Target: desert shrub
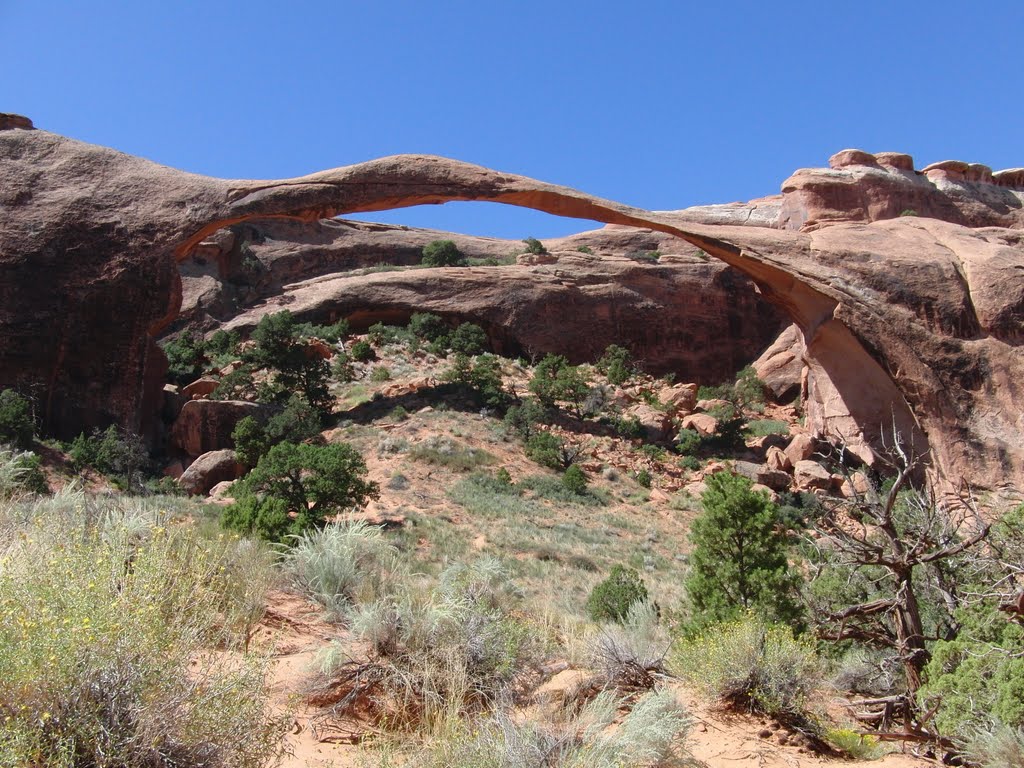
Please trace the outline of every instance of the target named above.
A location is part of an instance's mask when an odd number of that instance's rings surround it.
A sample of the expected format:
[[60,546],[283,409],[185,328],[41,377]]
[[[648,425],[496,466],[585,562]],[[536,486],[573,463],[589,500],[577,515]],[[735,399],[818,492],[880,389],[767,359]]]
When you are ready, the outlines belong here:
[[332,617],[338,618],[350,606],[375,600],[387,593],[395,573],[399,569],[396,549],[386,540],[382,529],[360,521],[330,523],[323,528],[307,531],[294,539],[291,548],[285,553],[283,563],[294,584],[323,606]]
[[468,471],[496,463],[497,459],[491,454],[484,450],[461,445],[447,437],[434,436],[412,447],[409,453],[410,458],[430,464],[441,466],[457,471]]
[[987,768],[1018,768],[1024,764],[1024,727],[1014,727],[995,721],[980,727],[964,744],[963,752],[969,764]]
[[486,354],[472,358],[461,352],[456,354],[452,367],[443,372],[442,379],[456,384],[466,389],[483,405],[490,408],[504,408],[510,398],[505,391],[501,372],[500,359],[494,355]]
[[801,723],[806,721],[815,691],[820,687],[823,677],[823,667],[810,640],[795,638],[790,628],[775,624],[767,624],[753,615],[746,615],[733,621],[709,626],[700,634],[677,641],[669,655],[670,669],[682,678],[701,688],[708,695],[741,710],[760,712],[790,723]]
[[648,591],[638,572],[634,569],[619,565],[614,565],[606,579],[595,586],[588,598],[586,606],[588,614],[594,621],[616,621],[620,622],[626,618],[632,605],[648,599]]
[[446,339],[450,331],[449,327],[441,317],[430,313],[413,313],[409,322],[408,329],[417,337],[428,342],[432,342],[442,339]]
[[900,217],[915,217],[919,216],[918,212],[913,209],[905,209],[899,213]]
[[378,365],[372,370],[370,377],[370,381],[377,383],[385,382],[391,380],[391,373],[389,368],[382,365]]
[[631,376],[633,372],[629,351],[618,345],[613,344],[608,346],[596,365],[597,370],[605,376],[611,384],[619,386],[625,383]]
[[29,452],[21,452],[0,447],[0,500],[9,499],[26,493],[45,494],[49,492],[49,488],[41,468],[41,458],[36,454]]
[[682,468],[692,471],[698,471],[701,467],[701,461],[696,456],[690,455],[682,456],[677,464]]
[[283,442],[272,447],[240,484],[236,503],[225,510],[223,520],[227,527],[255,534],[265,539],[279,541],[289,534],[299,535],[310,528],[323,527],[327,517],[377,497],[379,492],[377,484],[366,480],[366,465],[359,453],[348,444],[312,445]]
[[[339,352],[334,355],[331,364],[331,375],[340,382],[347,383],[355,380],[356,376],[352,362],[354,358],[350,356],[350,352]],[[372,355],[372,347],[370,351]]]
[[34,427],[29,400],[13,390],[5,389],[0,392],[0,444],[7,444],[24,451],[31,447],[34,437]]
[[[4,544],[4,567],[0,572],[0,764],[15,766],[113,766],[128,768],[176,765],[249,768],[265,765],[278,753],[284,722],[270,713],[266,680],[266,658],[245,651],[250,630],[262,609],[271,566],[240,541],[200,539],[193,527],[164,525],[137,510],[98,506],[81,496],[64,494],[37,510],[26,510],[20,536]],[[232,655],[209,652],[218,646],[236,649]]]
[[537,629],[515,611],[519,604],[505,573],[495,560],[482,560],[470,566],[451,566],[443,572],[437,585],[428,589],[410,579],[399,583],[395,592],[375,601],[355,606],[349,613],[352,635],[368,652],[354,655],[337,646],[322,657],[321,670],[309,684],[310,700],[330,708],[333,717],[356,713],[392,727],[436,723],[441,715],[481,711],[500,699],[512,695],[519,680],[532,675],[546,652]]
[[632,477],[641,488],[650,488],[652,483],[655,481],[649,469],[641,469]]
[[462,724],[429,743],[412,762],[422,768],[447,768],[452,765],[471,768],[617,768],[624,766],[651,768],[677,764],[690,723],[686,712],[669,691],[647,694],[636,701],[617,726],[619,712],[630,703],[609,692],[602,693],[571,717],[561,722],[541,722],[530,719],[516,719],[502,711],[485,719]]
[[375,347],[380,348],[385,346],[405,343],[415,337],[408,329],[396,326],[389,325],[381,322],[369,326],[367,333],[367,340]]
[[375,358],[375,353],[369,341],[365,340],[360,340],[353,343],[349,350],[349,355],[351,359],[357,362],[366,362]]
[[619,436],[629,440],[642,439],[646,436],[646,431],[642,422],[636,417],[628,418],[614,418],[611,423],[616,432]]
[[746,366],[738,372],[732,389],[732,401],[742,407],[750,407],[756,405],[763,404],[765,399],[765,386],[758,376],[756,370],[751,366]]
[[570,365],[565,357],[548,354],[537,364],[528,388],[544,406],[551,407],[558,401],[567,401],[573,405],[577,415],[582,415],[582,405],[590,390],[590,384],[578,366]]
[[575,495],[583,495],[587,490],[588,485],[586,476],[579,466],[574,464],[567,468],[562,477],[562,483],[566,490]]
[[662,255],[658,250],[638,250],[627,253],[626,257],[636,261],[651,263],[657,263]]
[[532,237],[528,237],[521,241],[525,244],[527,253],[535,255],[546,255],[548,252],[544,245],[537,239]]
[[503,419],[504,426],[526,442],[534,434],[539,432],[537,425],[544,423],[549,419],[548,409],[535,399],[527,398],[522,401],[520,405],[513,406],[508,408]]
[[520,488],[501,478],[481,473],[475,473],[453,485],[448,494],[449,498],[475,516],[494,518],[522,520],[542,514],[543,510],[537,503],[523,498]]
[[321,425],[321,414],[309,404],[301,394],[293,394],[283,407],[263,422],[251,416],[246,416],[238,422],[231,435],[238,460],[247,467],[254,467],[273,445],[282,442],[299,443],[320,433]]
[[[555,477],[548,475],[531,475],[523,477],[516,485],[517,489],[522,492],[530,491],[535,498],[551,501],[557,504],[563,505],[603,506],[608,503],[608,496],[602,491],[585,485],[581,491],[570,490],[564,483],[564,473],[562,477]],[[573,468],[569,467],[566,473]]]
[[206,357],[205,346],[201,337],[192,333],[184,333],[176,339],[169,340],[161,345],[168,362],[168,378],[172,383],[187,384],[193,381],[202,373]]
[[765,419],[748,421],[744,429],[750,436],[757,437],[769,435],[787,435],[789,432],[789,427],[787,423],[781,420]]
[[585,245],[577,247],[577,252],[583,253],[589,255],[593,255],[594,253],[593,249],[588,246]]
[[875,760],[886,754],[888,750],[877,737],[863,734],[849,728],[835,728],[828,730],[825,734],[826,741],[838,750],[856,760]]
[[72,443],[68,452],[74,467],[80,471],[86,468],[90,468],[108,477],[126,490],[139,490],[142,486],[143,475],[151,468],[151,460],[142,438],[133,433],[121,430],[112,425],[104,431],[95,430],[88,438],[83,432]]
[[399,405],[391,410],[388,417],[393,421],[404,421],[410,419],[410,412],[403,406]]
[[544,431],[536,431],[525,443],[525,453],[527,457],[541,465],[552,469],[561,470],[567,469],[579,459],[583,449],[582,443],[566,441],[550,432]]
[[784,531],[780,530],[778,510],[765,493],[752,491],[750,479],[721,471],[706,479],[707,489],[702,497],[703,513],[694,521],[690,534],[691,545],[690,570],[685,583],[691,605],[690,626],[692,631],[710,623],[734,619],[749,611],[754,611],[768,620],[800,624],[803,612],[798,597],[799,578],[788,562],[789,543]]
[[667,634],[660,624],[658,606],[646,600],[640,600],[632,603],[621,623],[605,626],[589,640],[587,654],[587,666],[595,672],[592,677],[581,682],[574,696],[570,694],[569,698],[578,698],[602,690],[614,689],[624,694],[654,688],[660,678],[666,674],[665,657],[670,645]]
[[488,338],[486,332],[479,326],[473,323],[464,322],[460,324],[450,335],[448,344],[452,352],[469,356],[477,355],[486,351],[488,347]]
[[463,254],[452,240],[436,240],[423,247],[421,264],[432,267],[466,266],[468,262]]

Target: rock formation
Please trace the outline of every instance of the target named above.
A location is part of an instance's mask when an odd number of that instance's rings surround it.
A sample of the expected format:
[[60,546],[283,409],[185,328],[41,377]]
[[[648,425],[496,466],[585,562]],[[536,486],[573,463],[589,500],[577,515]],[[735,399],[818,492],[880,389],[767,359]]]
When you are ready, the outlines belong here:
[[953,480],[963,477],[981,485],[1024,484],[1024,360],[1019,347],[1024,333],[1024,250],[1019,218],[1022,194],[1017,171],[992,174],[946,164],[923,175],[906,169],[907,160],[892,160],[892,176],[910,175],[952,201],[953,210],[917,203],[917,216],[886,218],[902,201],[883,210],[869,205],[853,219],[822,226],[831,198],[802,196],[798,186],[786,185],[775,226],[718,224],[699,212],[648,212],[537,181],[437,157],[396,156],[282,181],[227,181],[188,174],[4,120],[0,138],[0,382],[37,392],[44,428],[65,435],[109,421],[145,430],[159,410],[164,360],[151,339],[174,319],[182,302],[176,264],[213,233],[249,219],[275,217],[312,221],[342,214],[456,200],[487,200],[528,207],[559,215],[651,229],[680,237],[745,274],[800,327],[807,345],[809,426],[818,433],[842,434],[866,458],[891,424],[931,451],[936,470]]

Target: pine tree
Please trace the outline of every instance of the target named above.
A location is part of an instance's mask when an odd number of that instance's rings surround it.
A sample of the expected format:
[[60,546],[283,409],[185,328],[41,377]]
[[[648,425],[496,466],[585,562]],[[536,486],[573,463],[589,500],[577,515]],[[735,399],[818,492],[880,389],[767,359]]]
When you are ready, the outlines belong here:
[[753,492],[751,480],[722,471],[710,477],[702,500],[704,511],[694,522],[690,536],[692,551],[690,559],[691,569],[685,583],[692,606],[691,629],[697,630],[711,623],[735,619],[749,610],[769,621],[782,621],[802,630],[802,608],[797,598],[799,579],[787,562],[788,543],[776,506],[764,492]]

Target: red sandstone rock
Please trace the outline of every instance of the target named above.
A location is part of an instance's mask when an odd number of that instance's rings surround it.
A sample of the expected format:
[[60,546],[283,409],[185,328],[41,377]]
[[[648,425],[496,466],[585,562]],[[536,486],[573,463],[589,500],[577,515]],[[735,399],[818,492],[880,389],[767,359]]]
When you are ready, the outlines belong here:
[[793,465],[790,459],[783,450],[776,446],[772,446],[767,449],[765,464],[769,469],[786,472],[792,471]]
[[696,406],[698,385],[692,384],[679,384],[663,388],[658,394],[658,401],[665,405],[669,416],[691,413]]
[[226,481],[232,481],[241,477],[245,474],[245,467],[238,462],[234,450],[227,449],[208,452],[198,457],[185,471],[177,481],[189,495],[205,495],[217,484]]
[[805,346],[802,333],[796,324],[787,327],[777,339],[752,365],[758,376],[764,383],[773,401],[778,402],[790,402],[800,394],[802,377],[805,366],[804,360]]
[[219,384],[219,380],[212,377],[203,377],[185,386],[180,393],[188,400],[192,400],[205,398],[214,392]]
[[[354,212],[454,200],[490,200],[675,235],[749,276],[767,300],[786,312],[805,334],[808,366],[807,426],[815,433],[843,437],[866,461],[894,428],[930,454],[936,472],[954,482],[962,478],[989,488],[1009,481],[1024,485],[1022,322],[1024,191],[1000,184],[968,180],[970,165],[961,182],[868,165],[796,173],[784,184],[782,201],[665,213],[644,211],[560,187],[441,158],[411,155],[391,157],[283,181],[230,181],[196,176],[38,130],[2,130],[0,142],[0,385],[39,390],[41,426],[49,433],[68,437],[111,422],[152,435],[161,402],[165,360],[152,341],[177,315],[181,293],[176,264],[221,228],[248,220],[281,217],[311,221]],[[910,208],[918,217],[898,216]]]
[[829,490],[832,486],[832,476],[826,469],[816,462],[808,460],[803,460],[794,463],[794,482],[797,488],[807,491],[816,489]]
[[239,421],[246,416],[257,416],[263,409],[262,405],[241,401],[193,400],[185,404],[171,431],[171,443],[190,456],[197,457],[205,453],[234,447],[230,435]]
[[693,413],[682,418],[680,425],[682,429],[690,429],[695,431],[702,435],[712,435],[717,431],[718,425],[718,420],[710,415],[703,413]]
[[817,441],[808,435],[804,434],[796,434],[789,444],[784,450],[784,455],[794,467],[798,462],[808,460],[815,454],[817,447]]

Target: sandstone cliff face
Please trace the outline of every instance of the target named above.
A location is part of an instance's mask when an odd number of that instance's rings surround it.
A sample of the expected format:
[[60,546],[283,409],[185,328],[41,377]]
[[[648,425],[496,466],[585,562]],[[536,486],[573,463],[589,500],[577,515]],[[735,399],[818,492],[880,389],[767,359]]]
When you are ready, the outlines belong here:
[[428,311],[453,319],[479,323],[488,333],[496,350],[512,356],[535,356],[547,353],[564,354],[573,362],[595,361],[610,343],[625,345],[652,373],[678,372],[687,380],[718,383],[749,362],[777,336],[783,324],[781,315],[755,293],[751,282],[740,273],[688,257],[664,258],[664,265],[641,264],[627,258],[589,256],[576,252],[552,251],[553,262],[530,266],[466,267],[330,276],[307,281],[241,314],[222,327],[249,332],[264,315],[286,308],[301,319],[324,321],[346,316],[360,330],[377,321],[402,322],[414,311]]
[[866,454],[892,422],[931,451],[940,472],[990,487],[1006,481],[1024,484],[1024,400],[1019,307],[1024,275],[1024,247],[1012,212],[1019,211],[1019,181],[1012,172],[957,184],[975,203],[991,209],[986,193],[1007,188],[1005,219],[966,219],[979,228],[918,216],[865,222],[842,222],[808,231],[704,223],[696,212],[645,212],[568,189],[441,158],[400,155],[284,181],[227,181],[197,177],[41,131],[15,127],[0,131],[0,383],[38,391],[46,428],[64,435],[105,419],[138,428],[156,413],[161,361],[150,341],[176,314],[180,301],[174,263],[220,229],[250,219],[276,217],[313,221],[341,214],[452,200],[493,200],[567,216],[650,229],[680,237],[749,276],[767,299],[791,316],[804,335],[814,405],[810,426],[822,432],[841,432]]

